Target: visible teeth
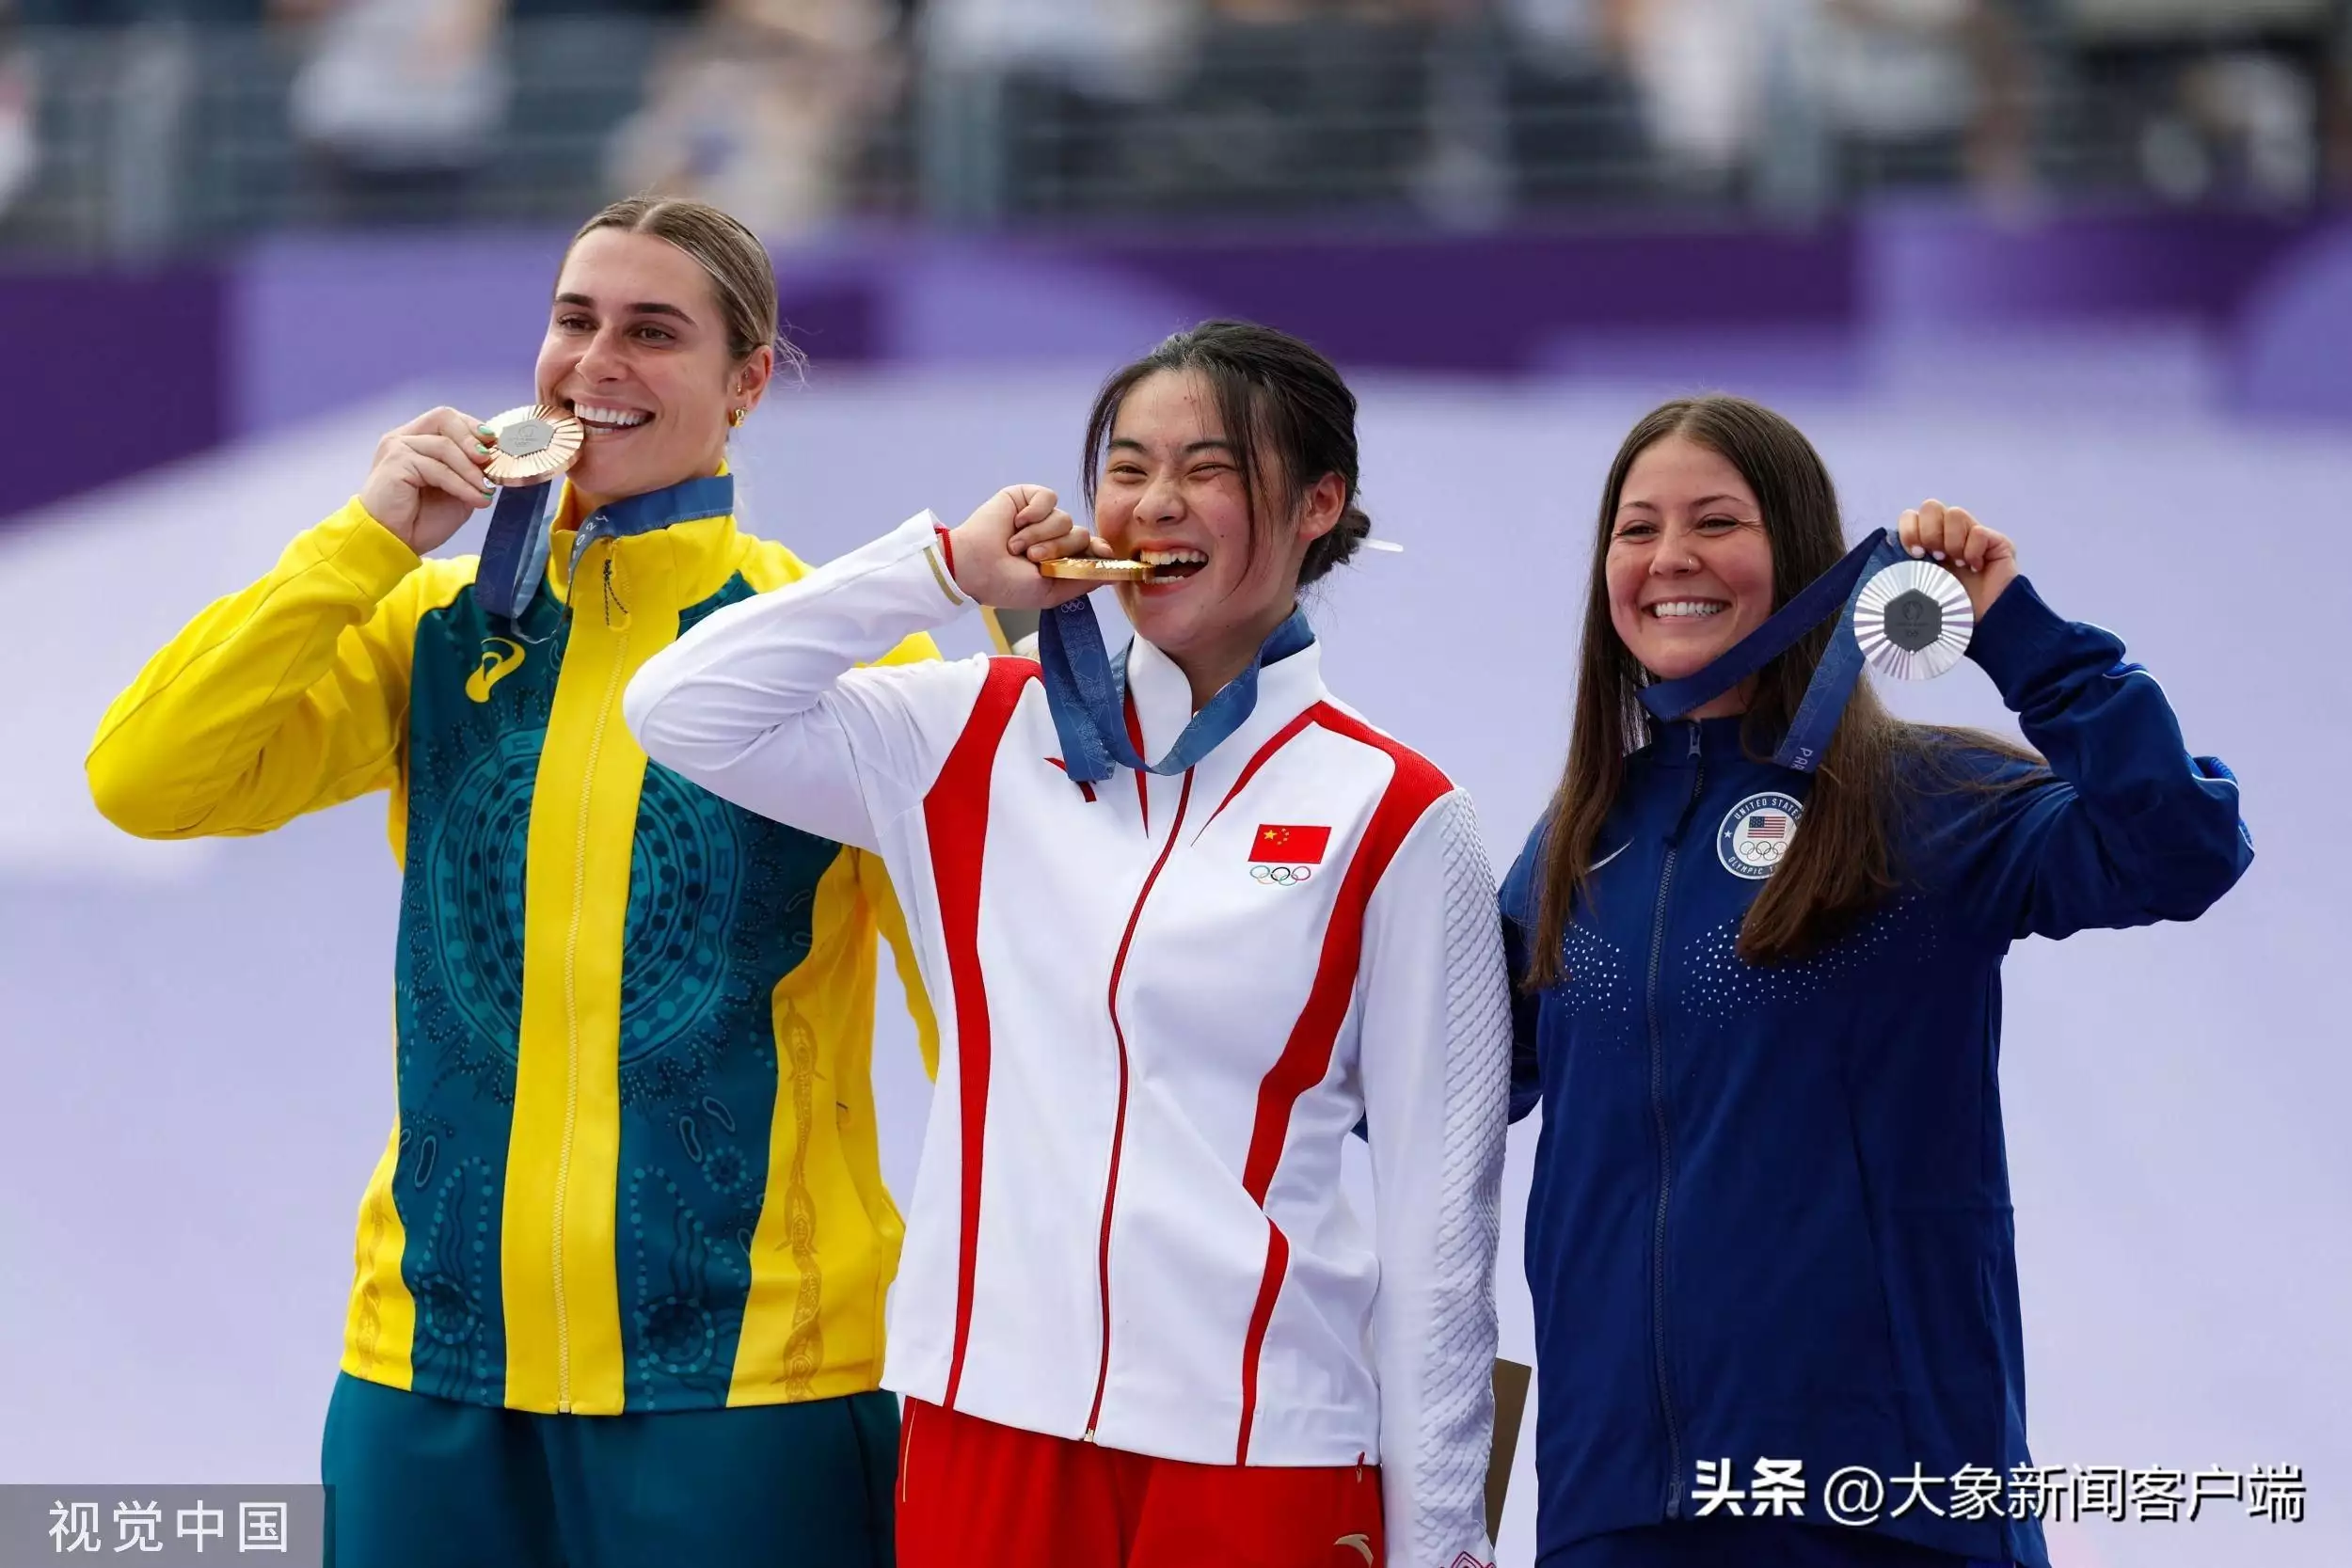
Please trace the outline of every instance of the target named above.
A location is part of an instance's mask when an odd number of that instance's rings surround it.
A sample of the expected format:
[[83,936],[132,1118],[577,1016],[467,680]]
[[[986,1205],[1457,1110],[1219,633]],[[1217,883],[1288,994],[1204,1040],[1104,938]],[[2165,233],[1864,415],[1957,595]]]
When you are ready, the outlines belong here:
[[1203,551],[1180,548],[1162,550],[1146,549],[1138,552],[1138,559],[1146,564],[1154,566],[1182,563],[1206,564],[1207,557]]
[[645,422],[651,417],[644,412],[603,407],[575,403],[575,414],[584,421],[610,426],[632,426]]
[[1718,602],[1697,601],[1669,601],[1651,606],[1651,613],[1661,618],[1703,618],[1719,613],[1727,607]]

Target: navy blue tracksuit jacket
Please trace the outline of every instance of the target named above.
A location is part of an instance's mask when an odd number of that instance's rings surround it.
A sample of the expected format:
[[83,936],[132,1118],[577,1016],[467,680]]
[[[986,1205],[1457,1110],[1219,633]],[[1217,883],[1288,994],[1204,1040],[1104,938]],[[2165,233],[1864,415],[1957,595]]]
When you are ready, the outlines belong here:
[[[1539,1556],[1602,1532],[1694,1516],[1698,1464],[1730,1461],[1730,1489],[1746,1491],[1761,1458],[1802,1461],[1804,1519],[1824,1524],[1823,1484],[1847,1466],[1947,1480],[1968,1465],[2007,1478],[2028,1459],[2013,1228],[1997,1083],[2001,958],[2016,939],[2196,917],[2235,882],[2252,858],[2233,779],[2217,759],[2190,757],[2162,689],[2106,630],[2061,620],[2019,578],[1984,616],[1971,646],[2049,770],[1972,748],[1945,760],[1987,788],[1952,787],[1920,769],[1896,845],[1905,886],[1867,921],[1805,962],[1754,968],[1735,953],[1742,917],[1802,821],[1811,779],[1743,754],[1738,719],[1669,723],[1635,756],[1595,854],[1594,898],[1577,906],[1564,950],[1565,981],[1518,1004],[1513,1116],[1544,1106],[1525,1241],[1539,1360]],[[2046,1567],[2039,1523],[1967,1507],[1942,1484],[1879,1530],[1955,1555]],[[1522,973],[1534,916],[1540,827],[1502,889],[1514,974]],[[1892,1486],[1883,1513],[1912,1496]]]

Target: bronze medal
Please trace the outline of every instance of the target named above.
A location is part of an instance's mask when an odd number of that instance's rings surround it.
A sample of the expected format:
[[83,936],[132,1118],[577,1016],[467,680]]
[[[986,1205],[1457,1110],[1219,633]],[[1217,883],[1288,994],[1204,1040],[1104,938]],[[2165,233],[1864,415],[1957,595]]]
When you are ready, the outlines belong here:
[[566,470],[576,461],[584,441],[584,429],[579,420],[563,409],[547,404],[513,408],[485,422],[497,436],[497,444],[485,467],[491,482],[504,486],[540,483]]

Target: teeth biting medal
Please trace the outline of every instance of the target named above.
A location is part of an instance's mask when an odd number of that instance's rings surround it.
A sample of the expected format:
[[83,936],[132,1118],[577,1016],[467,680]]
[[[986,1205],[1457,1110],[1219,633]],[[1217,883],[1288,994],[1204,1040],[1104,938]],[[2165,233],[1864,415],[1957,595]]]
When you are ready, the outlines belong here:
[[569,468],[578,458],[586,434],[580,420],[560,406],[536,404],[510,409],[485,422],[497,435],[498,446],[484,467],[487,479],[502,486],[537,483]]
[[523,636],[519,624],[537,594],[550,549],[552,517],[558,487],[552,481],[575,464],[586,436],[580,421],[559,405],[532,404],[512,408],[485,422],[498,442],[484,467],[486,478],[501,488],[485,532],[476,579],[476,601],[517,636]]
[[1165,570],[1161,565],[1135,560],[1119,560],[1091,557],[1068,557],[1037,563],[1040,574],[1049,578],[1104,582],[1136,582],[1173,579],[1178,574]]

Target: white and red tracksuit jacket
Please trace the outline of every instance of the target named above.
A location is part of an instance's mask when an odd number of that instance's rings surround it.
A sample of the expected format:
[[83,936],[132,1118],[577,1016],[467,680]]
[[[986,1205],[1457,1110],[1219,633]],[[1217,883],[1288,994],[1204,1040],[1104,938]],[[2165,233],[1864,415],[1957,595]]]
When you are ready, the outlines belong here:
[[[1493,1287],[1507,1093],[1508,1001],[1491,872],[1468,799],[1433,766],[1331,699],[1313,646],[1262,670],[1256,710],[1234,735],[1181,777],[1120,773],[1089,787],[1068,779],[1037,664],[1018,657],[853,669],[962,611],[926,514],[805,578],[717,612],[645,665],[626,693],[626,718],[650,756],[732,801],[823,836],[882,852],[899,892],[941,1029],[940,1067],[891,1320],[884,1384],[905,1394],[1016,1428],[1193,1463],[1327,1466],[1378,1460],[1391,1564],[1441,1568],[1490,1557],[1483,1513],[1496,1331]],[[1140,640],[1129,658],[1130,717],[1145,755],[1163,755],[1193,714],[1186,677]],[[1342,1194],[1341,1149],[1364,1118],[1376,1197],[1369,1227]]]

